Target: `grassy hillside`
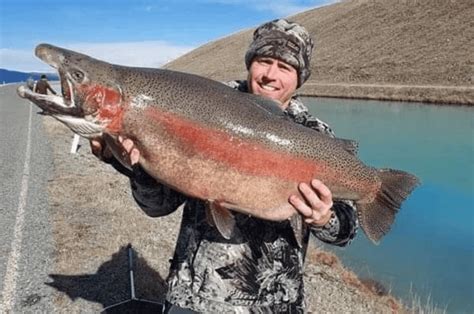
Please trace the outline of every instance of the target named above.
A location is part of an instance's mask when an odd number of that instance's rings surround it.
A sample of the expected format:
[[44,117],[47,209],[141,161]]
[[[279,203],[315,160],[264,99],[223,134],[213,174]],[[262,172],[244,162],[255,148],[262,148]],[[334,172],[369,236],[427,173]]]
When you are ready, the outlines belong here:
[[[474,2],[470,0],[396,0],[351,0],[304,12],[288,18],[304,25],[315,39],[316,47],[313,54],[312,75],[300,92],[305,95],[387,99],[474,104]],[[166,68],[194,73],[218,80],[245,78],[246,74],[243,58],[251,39],[253,29],[249,29],[222,39],[204,45],[166,65]]]

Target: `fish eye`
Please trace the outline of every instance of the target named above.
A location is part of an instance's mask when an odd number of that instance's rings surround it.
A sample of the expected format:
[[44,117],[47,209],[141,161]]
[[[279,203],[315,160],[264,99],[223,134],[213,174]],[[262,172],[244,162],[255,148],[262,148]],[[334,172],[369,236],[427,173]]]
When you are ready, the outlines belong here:
[[76,70],[71,73],[73,79],[79,82],[81,82],[84,78],[84,73],[80,71]]

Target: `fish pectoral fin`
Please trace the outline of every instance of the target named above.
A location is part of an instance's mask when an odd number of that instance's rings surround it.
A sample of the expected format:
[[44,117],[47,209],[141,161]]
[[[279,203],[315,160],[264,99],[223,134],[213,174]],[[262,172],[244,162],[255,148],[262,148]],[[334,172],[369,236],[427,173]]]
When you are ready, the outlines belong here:
[[223,237],[228,240],[230,239],[235,227],[235,219],[233,215],[230,210],[222,205],[223,202],[217,201],[208,201],[207,212],[207,217],[209,224],[216,227],[216,228]]

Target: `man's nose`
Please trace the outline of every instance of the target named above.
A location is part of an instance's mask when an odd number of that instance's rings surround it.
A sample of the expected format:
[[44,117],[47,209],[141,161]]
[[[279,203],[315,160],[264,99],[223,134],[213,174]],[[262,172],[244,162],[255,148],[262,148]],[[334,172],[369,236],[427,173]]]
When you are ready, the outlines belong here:
[[276,64],[272,64],[268,66],[265,73],[265,76],[270,79],[276,79],[277,75],[278,68]]

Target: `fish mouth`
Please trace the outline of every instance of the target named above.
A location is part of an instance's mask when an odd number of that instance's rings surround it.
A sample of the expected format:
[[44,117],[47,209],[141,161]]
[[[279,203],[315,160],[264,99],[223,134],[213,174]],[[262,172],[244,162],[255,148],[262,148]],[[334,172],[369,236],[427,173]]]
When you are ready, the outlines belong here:
[[75,133],[87,138],[93,138],[101,135],[104,129],[104,125],[98,122],[93,115],[87,115],[76,97],[75,85],[71,75],[63,66],[65,59],[64,55],[71,52],[64,49],[47,44],[41,44],[36,47],[35,53],[37,57],[58,71],[61,89],[60,95],[48,95],[37,93],[33,90],[25,86],[19,86],[16,91],[20,97],[29,100],[43,110],[39,114],[49,115],[62,122]]
[[85,116],[81,108],[77,107],[71,102],[68,104],[65,97],[54,95],[46,95],[33,92],[28,88],[22,85],[17,88],[17,92],[20,97],[30,100],[43,110],[40,114],[51,116],[63,123],[75,133],[86,138],[93,138],[103,135],[104,127],[96,122],[96,121]]
[[61,96],[57,95],[50,95],[38,93],[24,86],[20,86],[17,90],[19,96],[30,100],[43,110],[42,114],[51,115],[55,115],[59,114],[77,116],[84,116],[82,110],[75,102],[73,82],[68,73],[61,68],[61,62],[64,57],[59,53],[54,53],[54,46],[42,44],[35,48],[35,55],[49,65],[57,70],[60,81],[61,92]]
[[64,101],[64,104],[68,107],[76,107],[76,105],[74,99],[74,91],[73,84],[70,78],[68,78],[66,74],[62,72],[59,68],[58,72],[59,78],[60,79],[61,93],[63,97]]
[[43,114],[50,115],[62,114],[66,115],[81,116],[83,111],[73,103],[71,96],[67,98],[63,96],[53,95],[48,95],[37,93],[22,85],[17,88],[17,92],[19,96],[23,98],[28,99],[34,103],[44,111],[40,112]]
[[62,107],[68,109],[72,108],[76,106],[74,99],[74,90],[73,83],[72,79],[68,73],[62,69],[61,65],[64,60],[63,54],[55,47],[51,45],[47,44],[39,44],[35,49],[35,55],[44,62],[57,70],[60,82],[61,92],[64,101],[56,104]]

